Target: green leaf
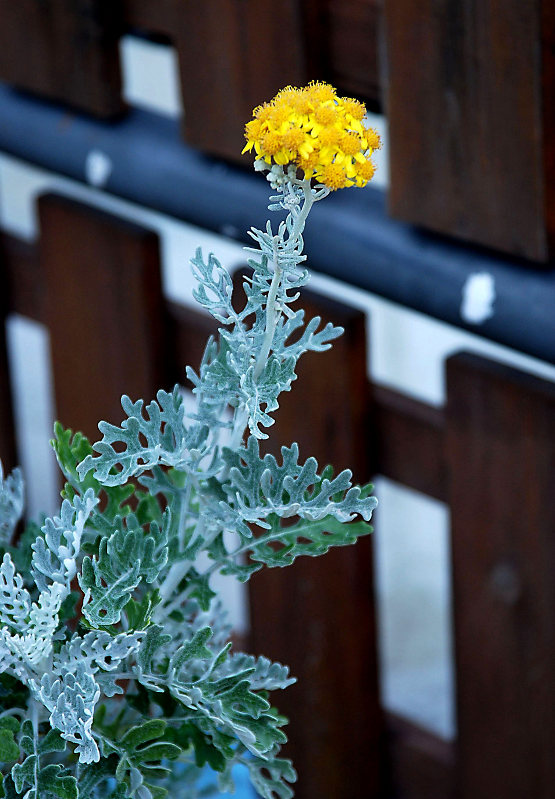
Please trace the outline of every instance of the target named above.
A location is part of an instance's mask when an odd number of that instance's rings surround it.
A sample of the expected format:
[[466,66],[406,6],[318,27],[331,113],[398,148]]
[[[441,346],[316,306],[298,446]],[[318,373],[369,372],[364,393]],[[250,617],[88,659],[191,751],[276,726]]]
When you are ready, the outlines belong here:
[[[220,572],[225,575],[232,575],[244,583],[264,565],[268,567],[283,567],[291,565],[298,556],[319,556],[326,553],[333,546],[344,546],[352,544],[360,537],[370,534],[373,529],[371,525],[363,521],[344,523],[331,516],[315,521],[303,519],[294,524],[285,524],[278,515],[270,515],[267,519],[270,528],[259,536],[243,543],[236,551],[229,554],[212,546],[209,549],[211,558],[220,564]],[[244,562],[239,556],[249,556],[250,561]]]
[[23,513],[24,503],[24,488],[23,475],[20,468],[15,468],[9,476],[4,478],[2,465],[0,462],[0,546],[6,548],[10,542],[15,531],[15,529]]
[[[202,767],[207,764],[214,770],[220,772],[224,770],[226,763],[226,757],[211,741],[209,737],[205,734],[193,723],[184,723],[177,729],[171,732],[175,732],[175,740],[184,751],[192,746],[195,752],[195,762],[198,767]],[[227,738],[230,742],[234,739]]]
[[76,591],[71,591],[64,601],[62,603],[60,607],[59,616],[60,623],[64,624],[71,620],[75,619],[78,615],[76,608],[77,603],[81,601],[81,593]]
[[80,586],[85,593],[82,611],[87,620],[95,627],[108,626],[116,623],[120,620],[121,612],[130,599],[131,592],[136,588],[143,578],[148,582],[153,582],[167,562],[167,531],[170,521],[169,511],[165,511],[163,528],[155,522],[150,523],[147,533],[142,527],[134,514],[130,514],[124,519],[116,518],[114,532],[100,541],[98,559],[87,556],[83,560],[81,574],[78,578]]
[[33,788],[35,784],[35,769],[38,760],[36,755],[30,755],[20,764],[15,764],[11,770],[11,774],[17,793],[22,793],[24,785],[27,783]]
[[177,385],[171,394],[161,390],[157,394],[157,400],[146,405],[146,419],[143,413],[143,399],[133,402],[125,394],[121,400],[122,407],[127,416],[120,428],[102,420],[98,426],[103,436],[102,440],[94,444],[93,449],[99,454],[95,456],[88,454],[76,468],[81,480],[92,471],[95,478],[106,487],[124,484],[132,477],[161,464],[174,467],[184,468],[199,459],[196,451],[206,437],[207,430],[198,424],[187,430],[184,425],[184,406],[179,388]]
[[63,497],[73,501],[75,491],[83,495],[88,488],[92,488],[97,497],[102,490],[106,495],[107,501],[103,514],[110,522],[118,515],[124,516],[131,512],[131,507],[125,504],[135,491],[133,484],[109,487],[103,485],[89,472],[82,479],[77,470],[77,465],[94,451],[87,437],[80,432],[73,434],[71,429],[63,427],[58,421],[54,423],[54,439],[50,440],[61,469],[68,482],[61,493]]
[[127,617],[130,630],[144,630],[149,626],[152,615],[155,609],[161,603],[161,598],[158,589],[147,593],[138,601],[131,598],[125,606],[125,612]]
[[245,761],[249,771],[250,778],[253,785],[263,799],[290,799],[294,796],[294,792],[288,783],[296,782],[297,776],[290,760],[277,758],[269,760],[263,760],[259,758],[253,758]]
[[148,627],[146,636],[139,650],[137,661],[141,669],[146,672],[150,671],[152,667],[152,662],[157,652],[164,646],[172,640],[172,635],[164,634],[161,626],[154,624]]
[[31,720],[26,719],[21,728],[21,736],[19,742],[20,747],[26,754],[31,755],[36,753],[41,754],[47,754],[53,752],[63,752],[66,748],[66,742],[61,736],[60,732],[56,729],[49,729],[43,737],[39,739],[38,747],[35,751],[34,735]]
[[[2,775],[2,779],[0,782],[0,796],[3,799],[18,799],[18,794],[15,788],[14,782],[11,773]],[[28,799],[32,799],[31,795]]]
[[212,631],[210,627],[205,627],[195,633],[191,640],[180,646],[171,658],[168,670],[174,674],[178,674],[181,668],[186,661],[194,659],[212,659],[212,653],[205,645],[212,635]]
[[198,600],[200,607],[204,611],[208,611],[210,607],[212,600],[217,596],[216,592],[212,590],[209,583],[210,579],[209,575],[203,574],[199,574],[192,566],[187,575],[187,580],[188,586],[193,587],[190,591],[190,596]]
[[14,738],[14,733],[18,732],[20,728],[20,721],[12,716],[8,716],[0,719],[0,761],[5,762],[10,762],[19,759],[20,753],[19,747]]
[[168,740],[160,740],[164,734],[167,726],[166,721],[159,719],[149,719],[138,725],[133,726],[115,743],[110,748],[118,754],[119,760],[115,773],[116,779],[120,783],[124,782],[128,787],[143,783],[152,791],[152,787],[145,782],[144,778],[162,779],[169,773],[169,769],[161,761],[176,759],[181,753],[181,747]]
[[251,522],[267,528],[267,517],[272,513],[284,518],[296,516],[314,521],[318,521],[330,515],[342,522],[353,521],[358,514],[368,522],[377,503],[376,498],[367,496],[360,486],[351,486],[351,471],[345,470],[332,478],[330,466],[324,470],[321,476],[317,474],[318,464],[315,458],[310,458],[301,465],[298,461],[298,444],[281,448],[282,462],[280,466],[273,455],[269,454],[260,457],[258,442],[254,436],[250,436],[245,447],[235,450],[224,448],[223,456],[229,471],[229,481],[223,487],[227,494],[229,505],[241,522]]
[[294,525],[284,526],[282,520],[277,516],[271,516],[268,520],[271,525],[270,530],[252,541],[252,545],[247,548],[251,559],[262,563],[270,567],[291,565],[297,556],[307,555],[315,557],[324,554],[333,546],[343,546],[353,544],[359,537],[372,533],[372,526],[363,521],[344,523],[331,516],[315,521],[302,519]]
[[[79,799],[89,799],[94,789],[109,777],[114,775],[115,767],[111,758],[103,758],[97,763],[91,764],[81,769],[78,782]],[[100,796],[96,792],[94,796]]]
[[41,768],[39,773],[38,784],[42,796],[42,791],[46,791],[61,799],[78,799],[79,795],[77,782],[75,777],[71,776],[63,766],[59,764],[52,764]]
[[40,741],[38,750],[40,754],[45,754],[53,752],[63,752],[66,748],[66,742],[62,737],[60,733],[57,729],[50,729]]

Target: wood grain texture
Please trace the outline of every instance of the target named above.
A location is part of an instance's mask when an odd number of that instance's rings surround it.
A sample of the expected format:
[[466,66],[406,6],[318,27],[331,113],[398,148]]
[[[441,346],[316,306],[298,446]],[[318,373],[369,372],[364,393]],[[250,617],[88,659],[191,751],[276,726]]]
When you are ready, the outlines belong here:
[[380,0],[327,0],[328,14],[328,35],[327,48],[329,52],[329,74],[326,78],[343,92],[356,95],[371,102],[373,106],[381,104],[380,53],[380,39],[382,32],[381,17],[382,9]]
[[446,411],[452,533],[452,548],[459,755],[457,782],[460,799],[520,799],[524,796],[546,799],[555,795],[555,579],[555,507],[552,500],[555,481],[555,386],[476,356],[460,355],[450,358],[447,365],[448,402]]
[[153,34],[161,34],[169,39],[175,29],[177,12],[179,12],[179,0],[158,0],[154,3],[150,0],[121,0],[122,6],[122,14],[127,28],[134,32]]
[[209,153],[248,164],[251,159],[240,155],[244,145],[244,125],[251,117],[254,107],[271,99],[278,90],[288,83],[299,84],[306,80],[302,42],[301,19],[297,0],[213,0],[209,3],[181,3],[172,34],[178,50],[183,101],[185,113],[184,137],[190,145]]
[[45,323],[45,286],[40,266],[38,245],[33,244],[8,234],[0,232],[0,250],[3,266],[2,284],[5,288],[4,296],[9,311],[22,315],[41,323]]
[[9,0],[0,0],[0,78],[21,88],[101,117],[109,117],[121,113],[124,108],[121,93],[118,41],[122,31],[120,0],[18,0],[17,4]]
[[538,0],[526,3],[511,0],[385,0],[387,52],[387,108],[390,138],[391,184],[389,199],[391,214],[405,221],[526,258],[543,261],[550,257],[549,240],[554,226],[553,197],[553,122],[554,64],[553,31],[549,29],[549,2]]
[[388,749],[388,767],[389,783],[386,796],[398,799],[455,799],[455,775],[456,749],[455,745],[392,713],[386,713]]
[[169,361],[170,369],[168,377],[171,383],[178,383],[191,388],[186,377],[186,366],[190,366],[198,373],[205,347],[209,336],[217,334],[217,324],[214,318],[207,313],[187,307],[171,301],[166,301],[166,327],[171,349],[171,353]]
[[[289,664],[299,682],[275,700],[282,711],[290,717],[288,755],[292,757],[299,773],[297,799],[370,798],[380,796],[383,729],[378,695],[371,538],[367,537],[351,547],[333,550],[320,559],[302,558],[287,570],[269,570],[256,574],[250,582],[251,650]],[[305,354],[299,363],[298,376],[290,394],[282,395],[271,445],[275,452],[279,445],[298,441],[302,459],[314,454],[322,466],[331,461],[337,470],[351,466],[357,481],[366,481],[369,476],[364,434],[366,401],[366,364],[363,314],[319,297],[316,303],[308,291],[302,299],[309,318],[317,314],[344,327],[346,331],[329,352]]]
[[444,453],[444,415],[442,410],[415,400],[390,389],[374,386],[371,390],[372,403],[370,411],[373,416],[369,448],[374,465],[371,473],[379,473],[402,484],[442,501],[447,501],[447,474]]
[[0,293],[0,458],[5,474],[9,473],[17,463],[17,452],[14,423],[10,371],[7,348],[6,325],[6,319],[11,309],[10,275],[7,266],[7,258],[0,239],[0,285],[2,289]]
[[163,309],[160,274],[158,237],[152,232],[71,200],[48,194],[38,199],[41,234],[40,261],[46,287],[46,320],[50,335],[57,418],[66,426],[82,431],[94,440],[98,439],[97,421],[104,419],[119,425],[123,415],[119,399],[124,392],[134,399],[153,399],[158,388],[169,388],[165,380]]

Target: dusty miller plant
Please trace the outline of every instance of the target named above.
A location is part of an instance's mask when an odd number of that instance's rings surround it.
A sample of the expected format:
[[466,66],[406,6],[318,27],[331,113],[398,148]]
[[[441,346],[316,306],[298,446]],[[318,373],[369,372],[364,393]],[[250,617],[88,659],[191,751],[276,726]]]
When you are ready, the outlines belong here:
[[[243,762],[258,793],[267,799],[291,797],[295,773],[290,761],[279,757],[285,720],[270,703],[268,694],[293,682],[285,666],[231,650],[226,614],[210,583],[217,571],[246,582],[259,568],[290,565],[299,555],[321,555],[331,546],[350,544],[366,532],[375,501],[368,487],[352,486],[349,470],[334,475],[330,466],[320,471],[314,458],[301,461],[296,443],[282,448],[280,458],[260,452],[281,392],[290,390],[298,359],[307,351],[324,351],[342,330],[315,318],[305,323],[303,311],[292,307],[306,281],[302,233],[310,207],[336,187],[338,168],[326,175],[325,166],[339,165],[347,182],[358,159],[338,149],[331,161],[320,133],[338,121],[318,121],[318,109],[338,110],[341,99],[323,98],[331,87],[317,84],[302,90],[286,90],[292,100],[314,95],[303,120],[293,108],[288,128],[303,130],[304,153],[320,155],[309,169],[299,148],[267,153],[264,142],[279,123],[257,109],[246,139],[257,151],[256,169],[266,171],[275,193],[269,209],[287,212],[274,234],[270,222],[264,231],[252,229],[252,277],[245,278],[243,303],[232,303],[232,279],[212,254],[204,261],[199,250],[191,263],[197,280],[196,300],[220,322],[218,337],[209,340],[198,373],[187,369],[197,403],[187,410],[181,390],[162,391],[147,405],[124,396],[122,426],[99,422],[102,439],[93,445],[82,435],[55,425],[54,450],[66,480],[59,515],[26,525],[15,546],[12,541],[23,512],[23,478],[19,469],[0,481],[0,796],[10,799],[98,799],[102,797],[146,799],[186,799],[209,794],[198,787],[198,775],[207,763],[218,775],[216,792],[233,789],[232,766]],[[355,113],[341,121],[348,134],[358,131]],[[265,108],[280,110],[283,93]],[[359,132],[362,152],[370,147]]]

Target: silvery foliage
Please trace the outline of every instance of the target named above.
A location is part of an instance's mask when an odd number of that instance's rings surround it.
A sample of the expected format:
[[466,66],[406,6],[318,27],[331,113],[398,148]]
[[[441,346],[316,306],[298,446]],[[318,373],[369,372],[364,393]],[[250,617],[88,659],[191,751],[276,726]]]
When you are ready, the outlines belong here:
[[0,545],[5,547],[10,543],[15,529],[22,516],[24,507],[24,495],[23,478],[21,469],[17,468],[13,470],[12,474],[5,478],[3,472],[2,464],[0,462]]
[[252,275],[244,278],[245,299],[238,310],[230,275],[211,254],[206,262],[198,250],[191,264],[198,283],[195,297],[221,325],[217,336],[209,339],[199,371],[188,370],[197,404],[186,409],[180,388],[161,392],[148,404],[122,397],[123,424],[99,423],[102,439],[92,447],[85,437],[56,425],[53,445],[66,480],[60,513],[24,530],[18,548],[9,544],[22,513],[23,484],[19,470],[0,482],[0,654],[0,797],[95,799],[99,797],[154,799],[208,795],[194,785],[205,763],[217,773],[219,792],[233,788],[232,767],[243,762],[257,791],[265,799],[289,799],[296,772],[289,761],[279,757],[284,723],[266,696],[291,684],[288,668],[265,659],[231,651],[229,622],[210,582],[217,571],[245,581],[262,566],[285,566],[301,555],[319,556],[332,546],[349,544],[371,529],[367,523],[376,504],[367,487],[353,486],[348,469],[334,476],[331,466],[320,471],[314,457],[301,461],[297,445],[283,446],[280,458],[259,451],[282,391],[290,391],[299,358],[307,351],[325,351],[342,330],[291,308],[309,275],[304,267],[302,232],[309,209],[327,191],[274,167],[269,177],[275,192],[270,208],[288,212],[278,229],[252,230],[256,256],[251,259]]

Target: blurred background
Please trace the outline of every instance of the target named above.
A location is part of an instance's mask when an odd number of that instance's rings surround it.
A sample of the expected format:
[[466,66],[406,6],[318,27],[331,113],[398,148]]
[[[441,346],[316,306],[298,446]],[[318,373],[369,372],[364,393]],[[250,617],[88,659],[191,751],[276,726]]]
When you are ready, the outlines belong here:
[[513,799],[555,797],[555,514],[551,495],[555,470],[555,274],[552,261],[555,226],[555,17],[547,1],[442,0],[209,0],[203,4],[174,0],[0,0],[0,305],[6,328],[0,339],[0,453],[7,469],[20,462],[26,472],[29,516],[58,508],[58,475],[48,442],[55,418],[95,439],[98,419],[121,422],[120,394],[151,399],[158,388],[185,382],[185,364],[197,365],[212,322],[194,304],[188,262],[199,245],[235,272],[245,264],[246,229],[266,223],[267,184],[241,153],[243,128],[253,109],[285,85],[324,80],[367,103],[369,120],[384,141],[371,187],[331,195],[312,212],[304,239],[313,275],[304,305],[347,329],[332,351],[307,359],[275,425],[275,445],[299,440],[302,454],[352,469],[359,483],[374,477],[379,504],[372,539],[278,574],[255,575],[247,591],[229,579],[222,584],[239,641],[252,650],[290,664],[300,682],[274,701],[291,719],[289,753],[299,770],[298,799]]

